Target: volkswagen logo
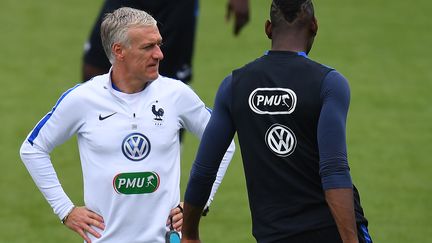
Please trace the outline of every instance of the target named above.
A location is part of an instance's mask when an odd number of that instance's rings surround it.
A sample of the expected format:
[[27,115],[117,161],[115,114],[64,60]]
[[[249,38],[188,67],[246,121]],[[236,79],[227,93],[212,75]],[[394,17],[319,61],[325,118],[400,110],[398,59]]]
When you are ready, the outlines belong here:
[[285,126],[280,124],[273,124],[267,131],[265,137],[265,141],[270,150],[280,157],[284,157],[288,156],[294,152],[297,143],[295,135],[292,130]]
[[149,141],[147,137],[142,134],[138,133],[131,133],[133,134],[130,134],[123,140],[122,145],[122,151],[126,158],[133,161],[140,161],[147,157],[151,149],[150,141]]

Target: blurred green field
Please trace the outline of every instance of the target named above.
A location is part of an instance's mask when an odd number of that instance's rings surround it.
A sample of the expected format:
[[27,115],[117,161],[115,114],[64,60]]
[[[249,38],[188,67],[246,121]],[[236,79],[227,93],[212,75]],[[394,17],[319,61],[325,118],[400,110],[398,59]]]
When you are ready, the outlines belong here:
[[[356,1],[316,0],[315,4],[320,30],[310,57],[335,68],[347,77],[351,86],[351,106],[348,121],[349,158],[353,179],[361,194],[363,207],[370,222],[369,228],[374,241],[383,243],[406,242],[431,242],[432,226],[432,185],[430,177],[432,166],[430,155],[432,140],[432,113],[430,93],[432,89],[432,30],[432,22],[429,17],[432,1],[372,0]],[[19,158],[18,150],[26,135],[38,121],[54,104],[62,92],[79,81],[82,49],[102,1],[59,1],[3,0],[0,10],[0,74],[3,87],[0,91],[1,128],[0,133],[1,190],[0,205],[0,242],[82,242],[79,237],[62,225],[37,189]],[[231,37],[231,26],[224,21],[225,0],[202,0],[194,63],[194,79],[192,86],[208,105],[212,106],[215,92],[220,82],[230,71],[259,56],[271,46],[263,33],[264,22],[268,14],[269,0],[251,0],[252,16],[250,23],[238,38]],[[251,232],[251,225],[240,153],[237,152],[214,202],[209,216],[203,219],[201,234],[204,242],[254,242]],[[76,204],[82,203],[82,180],[76,142],[73,138],[52,153],[54,164],[65,190]],[[182,186],[183,191],[199,141],[188,134],[183,147]]]

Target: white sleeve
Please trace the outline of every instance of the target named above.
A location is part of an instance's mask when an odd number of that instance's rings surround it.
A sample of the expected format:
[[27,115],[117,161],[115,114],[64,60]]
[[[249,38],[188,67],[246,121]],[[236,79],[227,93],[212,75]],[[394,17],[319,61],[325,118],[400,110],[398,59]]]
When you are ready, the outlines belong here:
[[37,186],[54,211],[54,213],[62,220],[74,205],[67,195],[65,193],[58,179],[55,171],[51,162],[49,154],[36,145],[32,145],[26,140],[23,144],[20,150],[21,158]]
[[[194,134],[201,140],[202,137],[207,124],[209,122],[211,115],[211,110],[205,107],[204,103],[201,100],[195,93],[192,89],[187,89],[182,99],[181,108],[186,107],[185,111],[181,116],[181,120],[184,125],[183,125],[186,129]],[[217,191],[222,181],[228,167],[231,161],[235,151],[235,144],[233,140],[227,150],[222,160],[217,173],[216,179],[212,187],[211,193],[207,202],[205,208],[208,208],[212,202]]]
[[49,154],[54,147],[62,143],[72,136],[77,130],[79,126],[80,116],[77,107],[81,107],[74,100],[73,95],[69,94],[73,88],[63,94],[53,108],[35,127],[30,133],[20,148],[20,155],[23,162],[35,183],[52,208],[54,212],[60,219],[64,218],[74,205],[63,189],[59,181],[51,161]]
[[234,141],[232,141],[223,157],[217,173],[217,175],[210,194],[209,198],[206,204],[205,208],[208,208],[212,202],[217,191],[222,181],[228,167],[231,161],[235,151],[235,145]]

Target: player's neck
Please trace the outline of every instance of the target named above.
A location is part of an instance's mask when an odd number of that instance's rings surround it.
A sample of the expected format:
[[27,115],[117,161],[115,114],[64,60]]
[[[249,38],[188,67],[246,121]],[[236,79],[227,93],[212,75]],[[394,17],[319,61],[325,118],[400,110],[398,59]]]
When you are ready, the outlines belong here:
[[307,50],[307,45],[302,43],[297,43],[299,44],[293,43],[273,43],[272,46],[271,50],[278,51],[283,51],[302,52],[306,52]]
[[308,48],[308,38],[305,33],[299,32],[295,32],[288,34],[278,33],[280,34],[275,34],[272,39],[272,48],[270,49],[277,51],[283,51],[302,52],[306,52]]
[[130,94],[137,93],[143,90],[146,86],[148,82],[143,82],[142,80],[138,80],[131,77],[128,77],[125,72],[122,72],[122,70],[113,66],[111,73],[111,80],[115,86],[118,90],[124,93]]

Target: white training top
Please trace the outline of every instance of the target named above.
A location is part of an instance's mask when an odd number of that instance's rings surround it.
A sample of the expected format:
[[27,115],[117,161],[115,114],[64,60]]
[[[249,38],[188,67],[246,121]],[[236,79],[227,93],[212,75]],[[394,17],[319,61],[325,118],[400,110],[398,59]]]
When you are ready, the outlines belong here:
[[[55,148],[77,133],[79,150],[83,173],[85,206],[103,217],[106,228],[103,232],[96,228],[103,235],[99,240],[87,233],[92,242],[147,242],[152,243],[165,241],[166,225],[170,210],[176,207],[180,200],[180,153],[179,130],[184,128],[201,138],[211,114],[197,95],[186,85],[180,81],[160,76],[139,93],[127,94],[117,91],[113,88],[109,73],[94,78],[90,81],[70,89],[63,94],[50,112],[34,128],[21,147],[21,157],[36,184],[61,220],[74,205],[62,188],[48,154]],[[234,143],[232,143],[226,153],[220,168],[209,200],[209,204],[234,154]]]

